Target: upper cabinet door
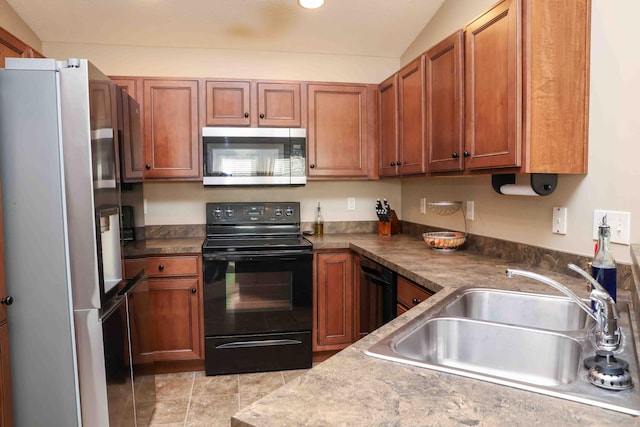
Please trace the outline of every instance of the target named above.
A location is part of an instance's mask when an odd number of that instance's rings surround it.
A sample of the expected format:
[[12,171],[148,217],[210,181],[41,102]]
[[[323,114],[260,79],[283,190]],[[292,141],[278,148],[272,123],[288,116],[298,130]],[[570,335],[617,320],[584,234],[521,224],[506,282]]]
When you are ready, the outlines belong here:
[[308,89],[309,94],[308,119],[308,154],[309,162],[308,177],[359,177],[366,178],[368,173],[367,85],[349,85],[309,84]]
[[267,83],[257,82],[258,98],[258,125],[268,127],[288,127],[295,128],[301,126],[301,97],[300,84],[292,83]]
[[111,78],[112,81],[123,90],[123,92],[131,97],[123,96],[118,96],[119,110],[119,130],[122,176],[123,182],[130,183],[139,182],[143,180],[145,163],[142,131],[143,121],[142,104],[140,101],[144,97],[137,92],[141,90],[142,82],[142,78]]
[[426,124],[428,155],[428,170],[432,172],[439,171],[458,171],[464,169],[463,159],[466,154],[464,150],[464,105],[463,101],[464,81],[464,63],[463,52],[464,32],[460,30],[430,49],[426,54]]
[[145,79],[143,83],[144,89],[144,111],[145,167],[145,178],[178,178],[182,179],[201,178],[200,155],[201,138],[199,129],[198,80],[159,80]]
[[521,38],[519,32],[520,0],[505,0],[494,7],[467,26],[465,43],[466,129],[466,150],[471,154],[466,160],[466,168],[471,169],[517,166],[521,164],[521,73]]
[[382,82],[378,87],[379,133],[380,135],[379,146],[380,157],[379,176],[393,176],[397,175],[398,168],[397,163],[399,158],[398,149],[398,84],[397,73]]
[[398,137],[398,171],[400,175],[425,173],[426,156],[425,149],[424,116],[424,58],[421,56],[401,69],[398,73],[399,132]]
[[251,122],[250,113],[251,108],[250,103],[250,81],[206,81],[206,124],[210,126],[250,126]]

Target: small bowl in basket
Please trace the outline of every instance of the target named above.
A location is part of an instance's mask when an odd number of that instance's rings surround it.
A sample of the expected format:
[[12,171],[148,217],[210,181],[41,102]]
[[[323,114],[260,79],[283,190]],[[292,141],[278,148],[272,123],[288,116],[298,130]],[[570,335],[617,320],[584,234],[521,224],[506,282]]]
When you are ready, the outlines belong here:
[[436,250],[443,251],[451,251],[456,250],[463,245],[466,239],[466,233],[460,232],[432,232],[428,233],[423,233],[422,237],[429,247]]

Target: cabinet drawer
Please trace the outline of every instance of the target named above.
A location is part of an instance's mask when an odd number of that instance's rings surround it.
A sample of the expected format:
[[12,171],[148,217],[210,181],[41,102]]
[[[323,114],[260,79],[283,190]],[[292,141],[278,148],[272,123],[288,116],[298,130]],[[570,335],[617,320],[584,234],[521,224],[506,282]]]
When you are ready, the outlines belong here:
[[125,275],[125,279],[131,279],[137,275],[140,271],[146,267],[146,258],[138,258],[134,259],[125,259],[124,264]]
[[198,275],[198,264],[196,256],[187,256],[183,257],[151,257],[147,258],[147,272],[150,277],[185,276],[183,275]]
[[409,281],[401,276],[398,276],[397,283],[397,294],[398,302],[409,308],[411,308],[430,297],[433,293]]

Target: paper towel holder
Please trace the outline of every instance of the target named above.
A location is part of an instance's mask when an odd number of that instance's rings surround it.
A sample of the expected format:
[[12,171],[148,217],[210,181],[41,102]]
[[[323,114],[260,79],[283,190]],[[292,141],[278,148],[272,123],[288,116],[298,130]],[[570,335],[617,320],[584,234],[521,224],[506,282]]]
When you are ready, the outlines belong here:
[[[531,173],[530,178],[531,188],[537,195],[544,196],[551,194],[557,186],[557,181],[558,175],[556,174],[542,173]],[[516,180],[515,172],[510,174],[492,174],[492,188],[499,194],[503,194],[500,189],[504,185],[515,184]]]

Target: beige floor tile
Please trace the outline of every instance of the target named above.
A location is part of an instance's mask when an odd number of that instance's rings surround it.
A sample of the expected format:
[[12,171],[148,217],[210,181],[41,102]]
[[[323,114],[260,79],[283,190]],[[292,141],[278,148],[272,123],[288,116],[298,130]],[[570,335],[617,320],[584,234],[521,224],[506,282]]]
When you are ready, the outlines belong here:
[[255,373],[239,375],[239,393],[241,394],[245,392],[270,392],[284,385],[284,378],[282,372],[266,372],[262,373]]
[[184,425],[187,427],[230,427],[230,417],[219,418],[209,419],[203,422],[188,422]]
[[188,399],[182,399],[180,400],[175,400],[157,401],[155,407],[154,413],[151,420],[151,426],[166,424],[173,424],[178,423],[183,426],[186,418],[189,401]]
[[185,378],[192,378],[194,377],[196,372],[191,371],[189,372],[180,372],[174,373],[158,374],[154,376],[156,380],[160,379],[164,379]]
[[190,398],[194,380],[194,377],[186,377],[184,378],[172,378],[156,379],[156,400],[160,401],[165,400],[185,399],[188,400]]
[[206,396],[194,396],[191,400],[187,417],[187,423],[203,423],[215,419],[227,418],[227,421],[239,409],[237,393],[232,395]]
[[204,376],[202,377],[198,376],[194,378],[194,382],[192,396],[228,395],[238,393],[238,375],[225,375],[221,376]]
[[292,370],[282,371],[285,383],[286,383],[294,379],[307,372],[309,370],[307,369],[301,369],[299,370]]
[[239,404],[240,410],[250,405],[265,396],[271,393],[268,391],[258,391],[256,392],[249,391],[239,394]]

